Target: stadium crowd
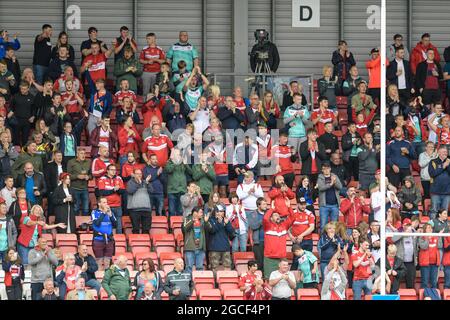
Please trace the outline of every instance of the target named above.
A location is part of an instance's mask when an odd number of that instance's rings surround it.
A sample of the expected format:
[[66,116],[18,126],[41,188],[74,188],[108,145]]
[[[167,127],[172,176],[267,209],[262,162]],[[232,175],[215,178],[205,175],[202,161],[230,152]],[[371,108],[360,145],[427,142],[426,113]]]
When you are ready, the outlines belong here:
[[[0,254],[8,299],[21,300],[24,295],[25,274],[31,271],[31,296],[32,300],[143,299],[187,299],[230,298],[251,300],[321,298],[327,300],[361,299],[379,291],[380,225],[380,209],[384,204],[379,184],[381,61],[378,48],[372,49],[366,65],[369,76],[368,82],[360,76],[354,58],[345,41],[339,41],[337,50],[330,55],[331,65],[323,67],[322,77],[314,82],[314,95],[308,102],[299,81],[287,83],[282,101],[276,102],[272,92],[248,92],[236,86],[231,96],[223,96],[219,86],[211,83],[200,67],[199,53],[185,31],[180,32],[178,41],[166,51],[157,45],[156,34],[146,35],[147,46],[140,50],[125,25],[111,44],[98,40],[99,30],[89,27],[87,39],[76,53],[67,34],[62,31],[53,47],[52,27],[46,24],[35,38],[32,68],[20,69],[20,43],[17,34],[11,37],[5,29],[0,33],[0,184]],[[421,196],[409,169],[415,154],[420,152],[424,130],[402,119],[405,111],[408,119],[422,119],[422,115],[410,112],[422,101],[409,99],[413,83],[422,83],[422,87],[414,86],[434,112],[429,121],[437,143],[448,136],[448,121],[439,123],[444,109],[438,109],[435,71],[427,76],[428,65],[419,63],[414,81],[394,70],[399,90],[389,89],[389,110],[393,140],[387,145],[390,188],[388,222],[397,227],[415,226]],[[439,147],[439,158],[433,158],[434,150],[427,146],[422,160],[430,162],[428,180],[435,220],[433,228],[446,228],[446,212],[440,211],[449,202],[447,149]],[[415,264],[409,265],[407,258],[418,248],[402,238],[386,254],[393,267],[388,271],[390,292],[395,292],[406,273],[406,285],[410,285]],[[419,260],[425,253],[428,264],[420,269],[436,272],[431,266],[441,261],[430,256],[428,247],[437,240],[419,240]],[[395,48],[396,61],[389,63],[388,75],[402,59],[402,49]],[[107,70],[107,59],[114,57],[114,70]],[[81,66],[75,65],[74,58],[80,54]],[[241,128],[246,135],[235,136]],[[422,56],[414,52],[418,63]]]

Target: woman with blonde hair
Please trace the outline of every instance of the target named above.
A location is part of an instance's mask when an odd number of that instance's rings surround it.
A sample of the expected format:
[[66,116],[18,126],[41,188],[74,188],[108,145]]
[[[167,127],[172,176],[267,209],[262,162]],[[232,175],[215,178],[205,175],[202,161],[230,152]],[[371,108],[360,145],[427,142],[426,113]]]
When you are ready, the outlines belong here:
[[43,86],[43,85],[36,82],[34,73],[32,69],[33,68],[25,68],[22,73],[22,74],[21,80],[28,82],[29,86],[30,93],[34,96],[39,92],[43,92],[44,87]]
[[318,80],[318,88],[320,96],[327,96],[329,104],[329,109],[333,110],[337,109],[336,102],[336,92],[339,92],[340,88],[338,81],[338,77],[336,76],[332,78],[333,69],[330,65],[325,65],[322,70],[323,77]]
[[390,84],[387,88],[387,92],[386,105],[389,109],[389,113],[393,115],[394,117],[400,114],[404,114],[404,112],[406,108],[406,106],[401,103],[398,89],[396,85],[394,84]]
[[57,43],[53,48],[51,54],[52,59],[56,59],[58,56],[58,52],[59,48],[63,45],[67,47],[68,51],[68,55],[67,59],[73,62],[75,59],[75,52],[73,47],[69,44],[68,39],[68,34],[64,31],[63,31],[59,33]]
[[317,245],[318,253],[319,251],[320,262],[321,276],[323,280],[325,269],[328,265],[332,258],[338,250],[338,248],[344,249],[344,242],[341,237],[337,234],[336,229],[336,223],[327,223],[324,227],[322,234]]
[[214,84],[209,86],[208,91],[208,105],[214,112],[216,115],[218,112],[218,110],[221,105],[224,105],[224,97],[219,94],[221,94],[220,87]]
[[268,90],[264,93],[264,99],[263,103],[266,110],[269,114],[269,117],[267,122],[267,126],[269,130],[278,128],[277,127],[277,119],[280,118],[280,109],[277,103],[275,102],[272,91]]

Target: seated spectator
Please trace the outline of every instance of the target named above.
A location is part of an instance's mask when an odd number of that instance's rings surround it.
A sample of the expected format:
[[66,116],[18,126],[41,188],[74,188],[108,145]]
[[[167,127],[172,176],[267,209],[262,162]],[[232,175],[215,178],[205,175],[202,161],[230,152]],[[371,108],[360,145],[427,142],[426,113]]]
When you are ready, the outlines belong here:
[[108,296],[109,300],[128,300],[132,297],[131,279],[130,272],[127,267],[128,259],[124,255],[120,255],[117,259],[114,265],[113,265],[105,271],[104,277],[102,281],[102,287],[106,292]]
[[348,262],[341,266],[340,265],[339,260],[340,259],[342,252],[347,261],[348,257],[346,250],[342,251],[339,249],[332,258],[326,267],[324,273],[321,295],[322,300],[346,300],[346,286],[348,282],[347,278],[344,271]]
[[76,279],[81,277],[85,278],[85,273],[87,269],[87,265],[83,265],[82,268],[75,264],[75,257],[73,253],[66,253],[64,257],[64,263],[56,268],[56,275],[55,282],[58,287],[61,301],[66,299],[68,293],[76,289]]
[[288,234],[293,244],[297,244],[309,252],[312,252],[313,246],[312,234],[315,228],[315,218],[314,211],[307,210],[307,204],[305,198],[301,197],[297,197],[297,209],[291,211],[289,218],[292,225],[288,232]]
[[438,210],[447,210],[450,203],[450,184],[448,183],[450,180],[450,160],[448,157],[448,150],[446,146],[440,146],[437,153],[439,157],[431,160],[428,166],[428,171],[431,178],[430,188],[431,202],[431,209],[429,215],[431,220],[435,218]]
[[126,98],[130,98],[132,106],[134,109],[137,105],[137,100],[136,91],[130,90],[130,84],[128,80],[126,79],[120,79],[122,80],[118,81],[119,86],[119,90],[114,94],[114,105],[118,107],[122,107],[124,104],[124,99]]
[[133,118],[132,119],[135,125],[140,123],[139,113],[136,110],[136,105],[132,103],[132,101],[130,97],[124,97],[122,101],[123,103],[121,107],[117,110],[116,115],[116,120],[119,125],[123,125],[126,120],[127,117]]
[[252,177],[256,176],[257,172],[256,167],[258,163],[258,147],[253,137],[245,136],[244,142],[237,144],[234,150],[233,159],[233,164],[234,170],[237,176],[238,183],[242,183],[245,178],[246,173],[252,172]]
[[235,236],[232,242],[232,252],[239,252],[237,251],[245,252],[247,251],[248,227],[248,218],[245,209],[241,206],[238,195],[234,193],[231,193],[229,198],[230,204],[226,208],[226,216],[231,223],[235,233]]
[[340,207],[340,211],[344,216],[345,221],[347,228],[347,234],[350,235],[352,231],[352,229],[357,228],[358,224],[363,221],[363,217],[364,213],[369,215],[371,211],[370,206],[367,204],[364,196],[360,194],[359,197],[357,191],[355,187],[349,187],[347,191],[347,197],[341,201]]
[[[89,181],[92,177],[91,170],[91,160],[86,159],[86,151],[80,148],[77,152],[77,157],[68,161],[67,166],[67,173],[70,175],[72,191],[72,195],[74,199],[74,211],[75,215],[79,215],[80,208],[83,216],[89,216],[89,198],[88,187]],[[89,285],[88,283],[85,284]]]
[[300,244],[293,244],[292,251],[294,254],[293,262],[291,266],[291,270],[298,270],[300,273],[300,283],[303,288],[317,288],[319,281],[319,275],[318,260],[316,256],[311,252],[302,248]]
[[94,257],[88,253],[87,245],[81,243],[78,247],[78,251],[75,255],[75,264],[83,270],[85,268],[85,285],[92,288],[96,290],[98,295],[100,295],[101,284],[96,278],[95,272],[98,271],[98,266],[96,261]]
[[[405,267],[404,274],[407,289],[413,289],[414,287],[416,276],[416,264],[418,251],[417,248],[418,237],[408,236],[402,236],[396,235],[391,238],[393,243],[396,247],[396,257],[402,261]],[[404,219],[402,226],[403,232],[409,232],[407,233],[415,232],[412,226],[412,223],[410,219]]]
[[287,259],[281,259],[278,265],[278,270],[271,272],[269,280],[269,284],[272,288],[272,300],[291,300],[291,290],[296,289],[296,282],[295,277],[293,273],[289,271],[289,263]]
[[[23,283],[25,279],[25,274],[24,267],[19,256],[17,252],[13,249],[14,245],[3,252],[4,254],[4,258],[2,262],[2,268],[5,273],[4,283],[8,300],[23,300]],[[3,209],[0,206],[0,222],[3,218],[1,217]]]
[[9,175],[4,178],[5,187],[4,188],[0,190],[0,197],[5,200],[6,208],[8,212],[12,204],[17,198],[16,193],[16,189],[14,186],[14,180],[12,176]]
[[166,115],[167,129],[172,133],[178,130],[182,130],[182,129],[186,128],[187,115],[184,109],[183,110],[178,102],[176,102],[172,105],[170,105],[165,109],[168,111]]
[[54,287],[54,282],[52,278],[47,278],[43,284],[42,286],[43,290],[37,293],[36,292],[35,298],[32,298],[32,300],[44,300],[52,301],[64,300],[60,297],[59,293],[59,289]]
[[368,281],[372,274],[372,268],[374,267],[375,263],[371,253],[368,240],[362,240],[360,244],[359,252],[352,254],[351,260],[353,264],[354,270],[352,290],[353,290],[354,300],[361,300],[361,295],[363,291],[365,295],[370,295],[371,291],[368,285]]
[[127,203],[127,209],[131,219],[132,227],[132,234],[140,234],[142,229],[142,234],[148,234],[151,226],[151,203],[149,194],[151,193],[150,180],[153,177],[149,174],[145,180],[143,178],[143,174],[141,169],[134,169],[133,178],[128,181],[126,189],[128,194]]
[[322,165],[322,161],[326,160],[326,155],[323,144],[317,141],[317,131],[314,129],[309,129],[307,132],[307,141],[304,141],[300,146],[300,150],[299,152],[302,164],[301,169],[301,174],[309,177],[311,185],[315,187]]
[[245,110],[245,114],[247,122],[247,129],[252,129],[257,130],[257,127],[260,122],[264,122],[267,125],[269,118],[269,113],[266,109],[259,97],[256,93],[250,94],[250,102],[249,106]]
[[18,188],[25,188],[28,200],[33,204],[42,204],[43,197],[46,196],[47,192],[45,180],[43,174],[35,171],[33,164],[31,162],[27,162],[24,167],[24,173],[23,173],[17,177],[15,186]]
[[173,148],[171,151],[171,156],[164,169],[164,171],[167,175],[167,183],[168,205],[169,216],[175,215],[182,216],[183,214],[183,210],[180,198],[184,193],[187,187],[186,174],[192,175],[192,171],[190,166],[182,162],[181,154],[179,149]]
[[153,300],[161,300],[161,294],[163,291],[163,282],[161,276],[155,267],[154,263],[152,259],[144,259],[141,263],[142,269],[138,272],[134,278],[133,286],[136,291],[135,300],[142,300],[142,298],[148,294],[146,291],[147,284],[152,284],[152,293],[154,296]]
[[443,75],[441,66],[439,62],[439,56],[435,56],[435,48],[427,48],[426,53],[427,59],[417,64],[417,66],[415,78],[415,82],[417,90],[423,97],[423,103],[426,105],[440,103],[441,101],[441,90],[440,86],[439,81],[443,79]]
[[333,52],[332,57],[332,63],[334,67],[333,72],[333,77],[338,77],[339,83],[347,79],[352,66],[356,65],[356,63],[353,55],[348,48],[346,40],[340,40],[338,43],[338,49]]
[[85,279],[82,277],[77,277],[75,281],[75,289],[71,290],[67,295],[65,300],[79,300],[77,301],[86,300],[95,300],[94,294],[85,288]]
[[[185,105],[185,108],[191,112],[198,108],[200,98],[209,85],[209,81],[205,75],[202,72],[199,66],[196,66],[192,71],[183,88],[183,97]],[[205,99],[205,105],[206,103],[206,97]]]
[[100,121],[100,126],[97,126],[90,134],[88,143],[91,147],[91,158],[97,158],[100,154],[100,147],[103,146],[108,150],[108,155],[115,159],[117,150],[117,142],[118,140],[116,132],[112,130],[110,123],[110,117],[105,115]]
[[326,277],[325,276],[325,270],[338,250],[344,249],[344,242],[340,237],[336,235],[336,226],[332,223],[327,223],[324,227],[318,243],[317,248],[319,253],[321,274],[322,278]]
[[406,176],[403,181],[402,187],[398,195],[399,200],[403,205],[401,213],[402,219],[406,218],[410,218],[414,215],[419,215],[418,206],[422,202],[421,192],[416,185],[414,180],[412,176]]
[[[322,69],[322,73],[323,77],[319,79],[317,85],[318,87],[319,95],[327,97],[329,104],[329,108],[334,111],[338,110],[337,109],[336,100],[336,94],[340,94],[341,88],[337,73],[333,78],[332,73],[332,67],[326,64]],[[340,78],[343,80],[349,75],[347,74],[345,78]]]
[[156,76],[156,85],[159,89],[159,91],[160,95],[166,99],[170,97],[171,94],[174,90],[175,89],[173,84],[170,80],[172,76],[171,77],[171,72],[169,64],[167,62],[163,62],[160,67],[160,71]]
[[394,139],[388,143],[386,150],[386,164],[391,168],[387,175],[389,179],[394,186],[398,186],[403,179],[407,176],[411,175],[410,167],[411,161],[416,158],[415,152],[410,142],[403,139],[403,130],[401,127],[397,127],[394,132]]
[[324,162],[322,165],[322,174],[319,175],[317,185],[319,193],[320,226],[321,232],[328,221],[338,221],[339,213],[340,199],[339,192],[342,187],[342,184],[339,179],[336,175],[331,173],[331,168],[329,162]]
[[[368,83],[363,80],[359,82],[358,87],[358,93],[353,96],[351,100],[352,110],[352,114],[357,114],[361,112],[364,112],[367,117],[370,114],[371,110],[377,108],[377,106],[373,101],[371,96],[366,94],[367,88],[367,84]],[[354,121],[357,120],[353,118],[350,120]]]
[[247,262],[248,267],[248,271],[242,274],[239,279],[239,288],[244,294],[244,300],[270,300],[272,296],[272,292],[269,286],[266,284],[264,282],[260,275],[256,272],[258,269],[258,265],[257,261],[251,260]]
[[[418,238],[418,246],[419,250],[418,257],[418,264],[420,268],[421,278],[421,289],[430,288],[438,288],[437,284],[438,278],[438,271],[440,263],[440,257],[438,247],[439,238],[435,236],[423,236]],[[423,233],[433,233],[433,223],[434,222],[430,221],[424,225],[423,229]]]
[[69,65],[72,69],[75,77],[78,77],[78,73],[75,65],[69,54],[69,49],[67,45],[62,45],[58,47],[58,51],[57,57],[55,56],[50,63],[48,71],[48,76],[55,82],[59,78],[64,75],[65,68]]
[[412,51],[411,56],[410,64],[412,73],[416,76],[418,64],[426,60],[426,57],[428,53],[428,50],[432,50],[434,53],[434,58],[438,64],[440,61],[440,56],[436,47],[431,43],[430,38],[430,33],[426,33],[421,36],[421,41],[416,44]]
[[70,186],[71,182],[69,173],[61,173],[59,176],[60,184],[55,190],[52,195],[52,200],[54,205],[55,221],[57,223],[65,224],[66,228],[63,229],[57,228],[58,233],[76,233],[76,226],[74,205],[76,201],[74,197],[74,190]]
[[277,208],[277,211],[283,219],[287,218],[291,213],[291,205],[290,200],[294,199],[295,195],[293,191],[288,187],[284,181],[284,177],[280,175],[276,175],[274,181],[274,183],[267,195],[271,200],[272,203],[271,206]]
[[391,287],[390,294],[397,294],[400,287],[400,281],[405,277],[406,268],[403,262],[397,255],[397,248],[394,244],[390,244],[387,249],[386,266],[386,275],[390,278],[391,282]]
[[169,300],[187,300],[192,294],[194,287],[194,282],[192,278],[192,274],[184,270],[184,262],[182,258],[177,258],[174,262],[174,269],[166,275],[166,281],[164,285],[164,290],[169,296]]
[[123,56],[115,61],[114,74],[117,78],[116,82],[117,84],[117,90],[119,90],[119,85],[122,79],[128,80],[130,86],[130,90],[137,93],[137,80],[142,74],[142,66],[138,59],[134,57],[133,47],[127,46],[124,49]]
[[280,109],[277,103],[274,101],[273,94],[271,91],[266,91],[264,94],[264,106],[267,112],[269,113],[269,117],[267,122],[267,126],[269,130],[273,129],[277,129],[277,119],[279,119],[281,114]]
[[289,137],[288,144],[294,148],[295,152],[298,152],[302,143],[306,140],[306,134],[307,136],[306,128],[309,124],[310,114],[307,107],[302,104],[302,96],[298,93],[293,95],[293,104],[287,107],[284,113],[284,123],[289,129]]
[[202,207],[204,203],[203,199],[200,192],[200,187],[193,181],[192,181],[188,183],[187,188],[187,193],[181,196],[181,203],[183,207],[183,216],[186,217],[192,212],[193,208],[198,206]]
[[185,271],[191,273],[192,269],[194,265],[196,271],[200,271],[204,269],[203,264],[206,252],[206,235],[207,229],[206,225],[209,221],[210,215],[203,215],[203,210],[200,206],[196,206],[185,216],[182,227],[184,239],[184,254],[186,262],[186,266]]

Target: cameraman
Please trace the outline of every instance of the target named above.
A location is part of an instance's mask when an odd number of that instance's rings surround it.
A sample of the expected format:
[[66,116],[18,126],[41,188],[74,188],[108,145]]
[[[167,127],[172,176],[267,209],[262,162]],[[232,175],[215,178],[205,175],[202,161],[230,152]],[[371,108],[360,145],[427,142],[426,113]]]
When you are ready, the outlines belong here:
[[280,61],[279,54],[276,45],[269,41],[269,33],[262,29],[255,31],[255,39],[258,42],[254,45],[250,54],[250,61],[252,72],[256,72],[258,67],[260,73],[265,73],[266,71],[264,67],[265,63],[269,67],[270,71],[274,73],[277,71]]

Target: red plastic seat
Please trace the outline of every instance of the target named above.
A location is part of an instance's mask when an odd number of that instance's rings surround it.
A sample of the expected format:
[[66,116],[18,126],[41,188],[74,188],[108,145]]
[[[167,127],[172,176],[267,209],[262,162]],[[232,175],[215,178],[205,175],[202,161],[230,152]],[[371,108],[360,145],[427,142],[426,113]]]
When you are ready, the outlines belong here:
[[47,242],[48,246],[52,248],[54,247],[54,243],[53,236],[51,233],[42,233],[41,237],[47,240]]
[[83,244],[87,246],[92,246],[93,236],[93,234],[80,234],[80,244]]
[[170,228],[173,230],[177,228],[181,228],[183,223],[183,217],[181,216],[173,216],[171,217],[170,218]]
[[78,233],[88,233],[88,231],[84,231],[80,230],[80,226],[84,223],[88,223],[89,224],[92,220],[90,216],[77,216],[75,217],[76,221],[76,228]]
[[101,282],[102,281],[104,276],[104,271],[102,270],[103,271],[98,270],[100,271],[96,271],[95,274],[96,277],[99,282]]
[[237,289],[227,289],[229,290],[225,290],[223,294],[224,300],[244,300],[243,297],[243,293],[241,290]]
[[59,249],[63,258],[64,258],[67,253],[70,253],[75,254],[77,252],[78,248],[78,247],[76,244],[75,246],[69,245],[61,245],[63,246],[58,246]]
[[213,289],[215,288],[215,284],[214,275],[212,271],[193,271],[192,274],[193,279],[195,286],[195,288],[198,293],[203,290],[208,289]]
[[[159,259],[161,267],[166,266],[170,266],[169,270],[170,272],[173,268],[173,264],[176,258],[182,258],[181,253],[177,252],[162,252],[159,257]],[[167,273],[166,269],[162,269],[166,272],[167,275]]]
[[399,289],[398,293],[400,297],[400,300],[418,300],[418,298],[417,293],[415,289]]
[[166,216],[152,216],[152,222],[150,231],[150,235],[163,234],[167,234],[169,230],[168,231],[169,228],[167,218]]
[[199,300],[221,300],[222,298],[221,294],[219,289],[203,289],[199,294]]
[[176,247],[174,235],[172,234],[156,234],[152,236],[153,247],[159,256],[162,252],[175,252],[175,247]]
[[135,261],[136,266],[139,267],[143,260],[147,259],[151,259],[155,265],[155,266],[158,270],[159,266],[158,265],[158,260],[156,252],[136,252],[138,253],[133,253]]
[[320,296],[318,290],[313,288],[301,288],[297,290],[297,299],[300,300],[320,300]]
[[75,234],[56,234],[55,239],[56,245],[57,247],[64,246],[78,246],[78,242],[77,235]]
[[228,271],[218,270],[216,274],[217,283],[220,290],[223,295],[225,291],[235,289],[239,289],[239,281],[238,272],[233,270],[234,271]]

